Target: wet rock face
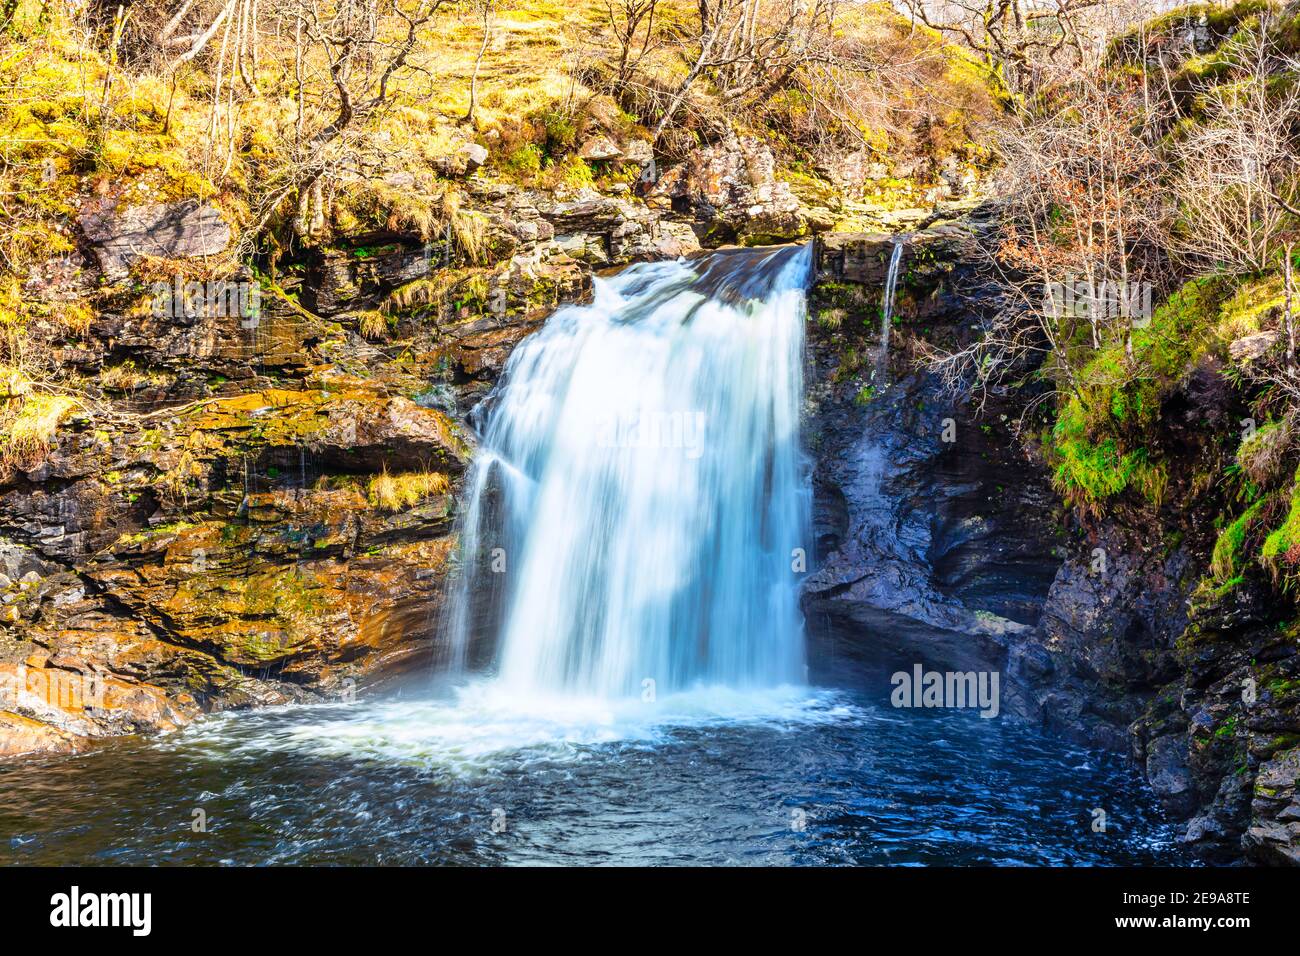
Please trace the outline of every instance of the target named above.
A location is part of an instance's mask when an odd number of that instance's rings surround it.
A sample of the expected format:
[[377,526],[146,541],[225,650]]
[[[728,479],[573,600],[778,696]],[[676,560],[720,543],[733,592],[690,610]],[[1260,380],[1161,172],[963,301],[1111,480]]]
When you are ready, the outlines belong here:
[[[1039,627],[1010,656],[1009,667],[1015,684],[1024,690],[1015,698],[1012,709],[1048,729],[1081,743],[1119,750],[1128,750],[1128,727],[1144,713],[1153,695],[1178,676],[1174,644],[1186,626],[1185,590],[1193,578],[1189,558],[1181,551],[1144,555],[1129,541],[1114,532],[1094,538],[1064,561],[1052,583]],[[1139,754],[1148,765],[1149,778],[1169,806],[1187,808],[1187,784],[1175,778],[1181,772],[1173,745],[1160,744],[1154,754]]]
[[[396,287],[415,276],[410,240],[396,240],[392,248],[356,247],[305,262],[299,275],[334,276],[307,310],[270,291],[252,316],[227,311],[154,309],[125,286],[107,292],[76,351],[78,369],[105,392],[67,417],[45,452],[8,465],[0,480],[0,753],[76,749],[101,736],[167,731],[211,710],[344,697],[428,663],[434,655],[454,532],[454,493],[470,457],[463,428],[453,417],[455,401],[427,402],[437,371],[431,342],[405,366],[355,334],[357,304],[376,309]],[[102,240],[105,249],[131,234],[133,219]],[[188,255],[195,245],[167,245],[172,256]],[[185,260],[172,259],[176,276],[187,276]]]
[[78,738],[46,722],[5,711],[0,713],[0,758],[17,756],[25,754],[47,752],[75,752],[78,748]]
[[1252,824],[1245,833],[1243,844],[1252,857],[1263,863],[1300,865],[1300,746],[1280,753],[1264,763],[1255,777],[1255,795],[1252,805]]
[[814,482],[818,567],[805,584],[805,609],[815,646],[871,659],[893,671],[910,669],[914,663],[960,670],[1004,670],[1009,650],[1037,621],[1056,567],[1055,502],[1044,477],[1015,452],[1008,419],[994,411],[982,418],[944,394],[935,378],[916,370],[910,343],[923,327],[928,336],[969,325],[972,305],[964,293],[970,278],[963,255],[952,255],[971,234],[941,228],[912,237],[898,289],[898,320],[884,364],[880,359],[879,302],[894,241],[889,236],[829,235],[818,242],[818,276],[809,331],[810,350],[808,441],[815,455]]
[[[879,384],[879,304],[894,239],[885,235],[829,235],[819,239],[810,339],[808,439],[814,456],[815,526],[819,564],[804,586],[813,668],[829,669],[849,655],[889,673],[919,662],[936,669],[1000,671],[1003,713],[1083,744],[1128,752],[1174,820],[1184,821],[1184,841],[1211,860],[1299,863],[1300,643],[1294,623],[1279,622],[1268,582],[1249,580],[1218,600],[1192,599],[1212,545],[1192,533],[1214,523],[1189,499],[1157,516],[1140,507],[1115,507],[1107,520],[1079,523],[1058,504],[1042,462],[1026,454],[1010,426],[1021,410],[1014,395],[977,417],[950,402],[914,364],[908,339],[959,340],[981,306],[961,228],[942,227],[915,235],[904,260],[885,388]],[[1230,393],[1213,367],[1197,367],[1165,405],[1171,446],[1193,456],[1206,422],[1235,422]]]
[[[452,484],[467,464],[467,449],[447,416],[353,379],[323,376],[302,390],[269,390],[204,401],[111,434],[88,423],[65,437],[42,464],[0,499],[10,541],[4,552],[5,566],[22,575],[5,596],[12,641],[0,643],[0,709],[45,723],[67,734],[42,743],[174,728],[205,710],[352,694],[376,671],[391,673],[431,652],[452,538]],[[420,495],[391,505],[375,500],[375,481],[408,481],[420,480]]]
[[1295,625],[1275,620],[1275,605],[1267,582],[1249,579],[1222,597],[1199,595],[1191,604],[1191,623],[1177,643],[1182,670],[1173,705],[1162,706],[1164,691],[1134,728],[1138,744],[1160,729],[1180,734],[1185,743],[1194,796],[1184,839],[1209,857],[1226,861],[1239,860],[1243,854],[1253,861],[1271,865],[1300,863],[1297,853],[1296,755],[1300,746],[1300,664]]
[[[695,252],[700,246],[691,216],[652,208],[625,189],[613,196],[586,190],[561,195],[469,178],[462,183],[472,242],[447,223],[427,238],[386,227],[333,238],[268,266],[269,276],[242,269],[221,279],[241,293],[256,285],[261,299],[249,309],[188,307],[213,261],[191,261],[228,250],[233,232],[215,208],[190,202],[121,208],[112,198],[86,200],[78,222],[87,255],[52,261],[31,276],[27,292],[51,302],[93,297],[93,316],[84,334],[54,342],[57,360],[89,381],[93,399],[67,416],[49,446],[0,473],[0,753],[81,747],[98,736],[167,730],[210,710],[347,696],[437,660],[446,581],[455,544],[456,494],[471,454],[465,416],[490,391],[516,345],[562,302],[587,294],[593,270]],[[649,160],[647,144],[595,123],[589,152]],[[484,148],[467,143],[452,158],[446,175],[468,176],[487,159]],[[160,308],[152,283],[166,288],[172,307]],[[416,188],[412,179],[397,177],[391,188]]]
[[828,233],[818,237],[816,247],[817,282],[822,285],[848,284],[870,290],[878,290],[884,287],[895,242],[901,239],[905,244],[904,262],[913,275],[913,319],[925,317],[922,313],[928,303],[937,307],[930,311],[949,325],[960,324],[958,313],[963,308],[969,311],[978,306],[979,287],[973,273],[977,253],[971,245],[990,224],[978,210],[959,223],[939,223],[898,235],[882,233]]

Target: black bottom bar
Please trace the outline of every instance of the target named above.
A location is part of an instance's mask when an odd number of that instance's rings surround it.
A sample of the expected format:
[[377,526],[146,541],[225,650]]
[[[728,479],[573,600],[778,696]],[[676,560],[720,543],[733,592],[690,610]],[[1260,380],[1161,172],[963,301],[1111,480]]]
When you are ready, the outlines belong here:
[[[130,946],[148,941],[241,940],[341,947],[405,935],[414,944],[440,946],[476,931],[494,946],[511,937],[535,943],[575,937],[621,939],[679,938],[677,926],[706,922],[723,941],[761,940],[776,927],[862,932],[909,930],[926,948],[945,939],[1039,939],[1046,923],[1068,940],[1106,935],[1138,937],[1196,933],[1218,939],[1262,929],[1276,932],[1291,927],[1300,879],[1294,871],[1251,869],[914,870],[910,869],[748,870],[330,869],[49,869],[0,870],[0,918],[16,939],[34,933],[52,938],[115,938]],[[149,894],[146,927],[144,897],[122,897],[115,894]],[[117,926],[85,926],[85,922],[112,922]]]

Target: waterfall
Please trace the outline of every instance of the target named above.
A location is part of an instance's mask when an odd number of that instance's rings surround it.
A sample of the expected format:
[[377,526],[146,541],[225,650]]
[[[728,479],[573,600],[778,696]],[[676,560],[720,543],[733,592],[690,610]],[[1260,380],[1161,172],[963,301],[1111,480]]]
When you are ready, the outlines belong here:
[[905,247],[905,239],[897,237],[894,241],[882,299],[882,313],[879,352],[874,379],[879,386],[886,384],[889,346],[898,274]]
[[809,538],[811,489],[799,442],[806,287],[810,277],[811,247],[721,251],[695,259],[635,265],[610,278],[596,278],[591,304],[562,307],[512,354],[498,388],[474,412],[482,446],[466,482],[458,582],[452,595],[449,625],[454,653],[460,659],[472,638],[495,642],[499,686],[513,692],[609,697],[650,696],[706,684],[744,689],[803,682],[803,633],[797,591]]

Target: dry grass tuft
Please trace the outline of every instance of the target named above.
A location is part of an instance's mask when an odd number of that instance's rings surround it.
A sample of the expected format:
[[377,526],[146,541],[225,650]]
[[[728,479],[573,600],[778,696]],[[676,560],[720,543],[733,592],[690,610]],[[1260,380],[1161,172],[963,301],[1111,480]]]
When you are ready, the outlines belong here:
[[77,399],[66,395],[34,394],[29,392],[22,399],[17,411],[0,429],[0,463],[5,471],[17,466],[30,468],[41,461],[48,452],[62,421],[79,408],[82,403]]
[[368,488],[368,499],[372,506],[395,512],[416,505],[430,496],[446,494],[451,486],[446,474],[426,471],[391,474],[386,470],[371,479]]
[[480,214],[465,210],[462,205],[462,196],[456,189],[446,188],[441,195],[441,218],[448,226],[455,244],[470,265],[482,265],[486,260],[488,251],[487,240],[487,219]]
[[389,328],[387,318],[382,311],[375,310],[358,313],[358,328],[363,337],[371,341],[380,341],[387,340],[389,336]]

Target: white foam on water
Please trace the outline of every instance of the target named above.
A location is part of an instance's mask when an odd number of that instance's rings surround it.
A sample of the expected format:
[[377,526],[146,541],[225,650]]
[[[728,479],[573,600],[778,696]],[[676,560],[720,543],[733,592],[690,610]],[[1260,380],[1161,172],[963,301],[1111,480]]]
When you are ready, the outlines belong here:
[[652,701],[557,694],[520,695],[498,681],[483,678],[458,688],[452,697],[440,699],[388,700],[322,705],[293,705],[254,713],[222,715],[204,720],[175,736],[172,741],[226,757],[243,755],[261,760],[278,751],[330,759],[358,759],[416,765],[463,775],[485,772],[510,760],[574,761],[588,758],[594,749],[609,745],[669,746],[681,731],[753,728],[778,732],[804,726],[866,719],[866,713],[833,691],[787,686],[742,691],[722,686],[700,686]]

